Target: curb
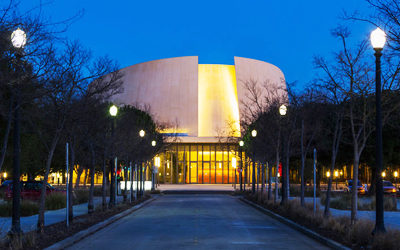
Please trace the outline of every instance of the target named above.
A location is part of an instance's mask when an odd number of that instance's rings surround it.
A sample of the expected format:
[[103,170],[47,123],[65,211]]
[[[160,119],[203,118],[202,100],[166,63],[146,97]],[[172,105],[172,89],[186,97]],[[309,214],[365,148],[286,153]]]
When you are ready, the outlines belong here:
[[329,247],[333,249],[347,250],[351,249],[337,242],[327,238],[317,233],[298,224],[265,208],[246,199],[242,197],[238,199],[247,204],[269,216],[274,218],[282,223],[287,225],[300,232],[308,236]]
[[153,197],[133,207],[113,216],[88,228],[77,233],[44,249],[49,250],[64,249],[73,245],[74,244],[90,235],[91,235],[113,223],[118,220],[126,216],[155,200],[155,198]]
[[165,190],[160,192],[165,195],[185,194],[189,195],[198,194],[230,194],[234,193],[233,191],[217,190]]

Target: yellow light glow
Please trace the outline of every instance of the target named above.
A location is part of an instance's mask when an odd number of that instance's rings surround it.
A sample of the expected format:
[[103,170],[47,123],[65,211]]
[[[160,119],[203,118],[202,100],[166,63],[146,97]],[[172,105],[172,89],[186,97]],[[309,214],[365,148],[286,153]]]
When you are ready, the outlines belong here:
[[327,170],[326,175],[329,179],[330,175],[330,172],[328,171]]
[[257,135],[257,131],[256,130],[252,130],[251,135],[253,136],[251,137],[256,137]]
[[113,105],[109,108],[109,112],[111,116],[115,117],[117,115],[118,111],[118,107],[114,105]]
[[59,172],[58,174],[57,172],[57,178],[61,177],[60,176]]
[[281,116],[285,116],[287,112],[287,107],[285,105],[281,105],[279,108],[279,112]]
[[340,174],[341,175],[343,175],[343,171],[341,169]]
[[376,28],[375,30],[371,32],[370,38],[372,46],[377,49],[382,49],[384,46],[386,42],[386,36],[385,32],[381,29],[380,28]]
[[244,142],[242,140],[240,141],[239,142],[239,146],[242,146],[240,147],[244,146]]
[[4,172],[3,175],[4,178],[7,178],[7,172]]
[[385,171],[384,173],[383,171],[381,175],[383,176],[381,177],[383,177],[387,176],[386,175]]
[[167,162],[167,167],[169,170],[170,167],[169,162]]
[[155,165],[156,167],[160,167],[161,165],[160,157],[155,157]]
[[140,137],[144,137],[145,135],[145,131],[144,130],[140,130],[139,133]]
[[236,159],[234,156],[232,159],[232,167],[235,168],[236,168]]
[[240,137],[239,106],[237,92],[235,66],[231,65],[202,65],[200,64],[198,68],[198,137],[230,136]]
[[334,173],[335,177],[338,177],[339,176],[339,172],[336,170]]
[[188,129],[182,128],[166,128],[158,131],[161,133],[166,134],[175,134],[177,133],[182,134],[186,134],[188,133]]
[[156,141],[153,140],[151,143],[151,144],[153,147],[156,146]]
[[396,170],[394,173],[394,177],[398,178],[396,177],[398,177],[398,172]]
[[23,48],[25,45],[27,40],[26,37],[26,33],[22,30],[19,27],[17,30],[13,31],[11,35],[11,39],[12,43],[15,48]]
[[222,168],[222,163],[219,163],[219,168]]

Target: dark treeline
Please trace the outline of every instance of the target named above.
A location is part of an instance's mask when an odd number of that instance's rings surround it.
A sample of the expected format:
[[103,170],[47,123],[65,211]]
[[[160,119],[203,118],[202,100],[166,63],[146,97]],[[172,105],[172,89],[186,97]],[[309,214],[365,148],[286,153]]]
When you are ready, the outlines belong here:
[[[382,59],[382,109],[384,170],[390,173],[400,167],[400,119],[400,84],[399,80],[400,64],[399,56],[400,38],[400,27],[398,20],[400,11],[398,2],[393,0],[367,0],[368,4],[374,9],[372,16],[365,16],[344,14],[346,25],[340,25],[330,31],[342,49],[333,52],[333,56],[329,58],[314,55],[315,77],[305,89],[297,91],[293,83],[287,83],[287,95],[272,83],[268,82],[263,83],[264,89],[258,89],[253,81],[246,82],[245,86],[248,91],[248,99],[244,103],[247,110],[242,120],[245,149],[250,156],[255,156],[257,161],[264,162],[268,161],[270,167],[275,169],[278,163],[282,163],[282,201],[285,202],[289,194],[289,176],[293,171],[299,173],[301,190],[301,203],[304,207],[305,182],[312,181],[313,159],[313,147],[318,150],[317,181],[318,188],[323,176],[322,166],[330,170],[325,211],[325,215],[329,216],[330,195],[334,170],[347,165],[348,176],[353,175],[353,183],[357,183],[360,176],[359,169],[369,167],[367,179],[372,181],[369,189],[371,196],[375,191],[375,127],[375,61],[374,50],[370,44],[369,36],[355,44],[351,37],[351,25],[359,21],[368,22],[384,30],[388,36]],[[357,191],[353,188],[352,197],[352,222],[357,219]],[[288,112],[284,115],[280,115],[279,110],[281,105],[285,105]],[[257,137],[251,138],[252,129],[257,129]],[[267,93],[266,97],[260,96],[263,92]],[[267,196],[272,200],[272,193]],[[365,177],[361,181],[367,181]]]
[[[84,170],[90,172],[89,213],[93,211],[94,172],[103,173],[103,206],[105,202],[106,188],[114,182],[107,179],[112,172],[114,157],[118,158],[118,165],[138,164],[150,160],[163,146],[163,137],[158,133],[159,127],[146,112],[130,106],[120,107],[116,117],[110,117],[109,109],[112,104],[108,101],[114,95],[122,92],[122,74],[117,63],[108,57],[95,57],[77,41],[70,41],[62,36],[65,30],[75,18],[55,23],[48,22],[43,16],[34,16],[30,13],[20,13],[16,2],[10,1],[0,7],[0,132],[0,172],[7,171],[10,179],[15,159],[15,149],[20,153],[20,174],[26,174],[31,181],[40,174],[47,183],[50,172],[66,172],[65,159],[66,142],[69,144],[70,160],[70,177],[74,170],[78,176],[68,187],[70,191],[79,186],[79,177]],[[26,45],[22,48],[15,48],[11,41],[11,33],[18,28],[26,32]],[[43,232],[46,190],[46,185],[42,185],[38,224],[38,230]],[[147,133],[143,138],[139,136],[140,129]],[[70,219],[72,220],[72,202],[70,202]],[[13,225],[13,229],[19,231],[19,225]],[[155,147],[150,144],[153,140],[157,142]],[[21,129],[16,128],[17,123]]]

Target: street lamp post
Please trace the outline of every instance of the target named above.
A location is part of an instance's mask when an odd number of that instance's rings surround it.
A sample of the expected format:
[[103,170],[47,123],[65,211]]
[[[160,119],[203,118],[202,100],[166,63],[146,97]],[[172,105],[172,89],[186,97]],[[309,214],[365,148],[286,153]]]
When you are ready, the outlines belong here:
[[[139,194],[141,198],[142,197],[144,192],[143,191],[144,187],[143,174],[143,162],[140,162],[139,166],[139,170],[140,186],[140,190]],[[142,139],[145,136],[145,132],[143,129],[139,131],[139,135]]]
[[385,44],[386,40],[386,34],[379,27],[372,32],[370,37],[372,45],[375,51],[376,73],[376,138],[376,223],[374,233],[386,232],[384,225],[384,215],[383,192],[383,186],[381,174],[383,163],[382,140],[382,126],[381,103],[381,62],[382,50]]
[[[151,190],[154,191],[155,189],[155,178],[156,164],[155,160],[157,159],[154,159],[154,163],[152,167],[152,185]],[[154,139],[151,143],[152,147],[155,147],[156,146],[156,142]]]
[[[253,147],[253,161],[252,178],[252,193],[255,193],[255,174],[256,170],[255,165],[255,147]],[[257,132],[254,128],[251,133],[251,134],[254,139],[257,135]],[[254,146],[254,143],[253,144]]]
[[[20,87],[18,81],[14,89],[16,93],[12,94],[15,95],[14,113],[13,120],[14,124],[13,137],[13,181],[12,188],[13,194],[12,205],[12,225],[10,233],[13,234],[19,234],[22,232],[20,224]],[[18,68],[20,64],[21,56],[23,52],[23,49],[26,43],[26,35],[24,31],[18,28],[18,29],[11,33],[11,41],[13,46],[16,50],[16,56],[17,60],[16,67]]]
[[240,187],[240,191],[242,191],[243,190],[242,185],[242,181],[243,177],[242,179],[243,168],[242,153],[242,148],[244,145],[244,143],[241,139],[239,142],[239,147],[240,163],[240,172],[239,170],[240,174],[239,177]]
[[334,174],[336,181],[336,190],[338,190],[338,182],[339,172],[336,170],[334,173]]
[[[276,156],[276,166],[275,185],[275,192],[274,201],[275,203],[278,196],[278,186],[279,168],[279,159],[280,159],[279,155],[281,140],[281,118],[287,114],[287,108],[285,105],[281,105],[279,108],[279,112],[280,118],[279,116],[278,134],[278,138]],[[284,181],[282,181],[282,196],[283,198],[284,185]]]
[[[114,160],[114,135],[115,125],[116,119],[115,119],[118,113],[118,108],[116,105],[112,105],[109,109],[109,113],[111,117],[112,121],[111,122],[111,134],[112,148],[111,150],[112,156],[109,162],[110,164],[111,181],[110,186],[110,196],[109,207],[115,206],[116,202],[116,194],[115,196],[116,190],[116,179],[115,181],[116,176],[117,162],[116,157]],[[114,169],[112,166],[114,161]]]

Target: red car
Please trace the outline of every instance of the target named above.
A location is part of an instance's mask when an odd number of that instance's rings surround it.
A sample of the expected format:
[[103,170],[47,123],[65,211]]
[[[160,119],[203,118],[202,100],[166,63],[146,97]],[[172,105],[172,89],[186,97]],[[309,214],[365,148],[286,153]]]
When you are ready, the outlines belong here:
[[[20,182],[21,194],[21,199],[27,199],[36,200],[40,199],[41,190],[43,181],[22,181]],[[65,191],[61,190],[59,190],[55,188],[49,184],[47,184],[46,191],[46,195],[47,195],[54,192],[58,192],[65,193]],[[12,199],[12,183],[5,188],[5,199]]]

